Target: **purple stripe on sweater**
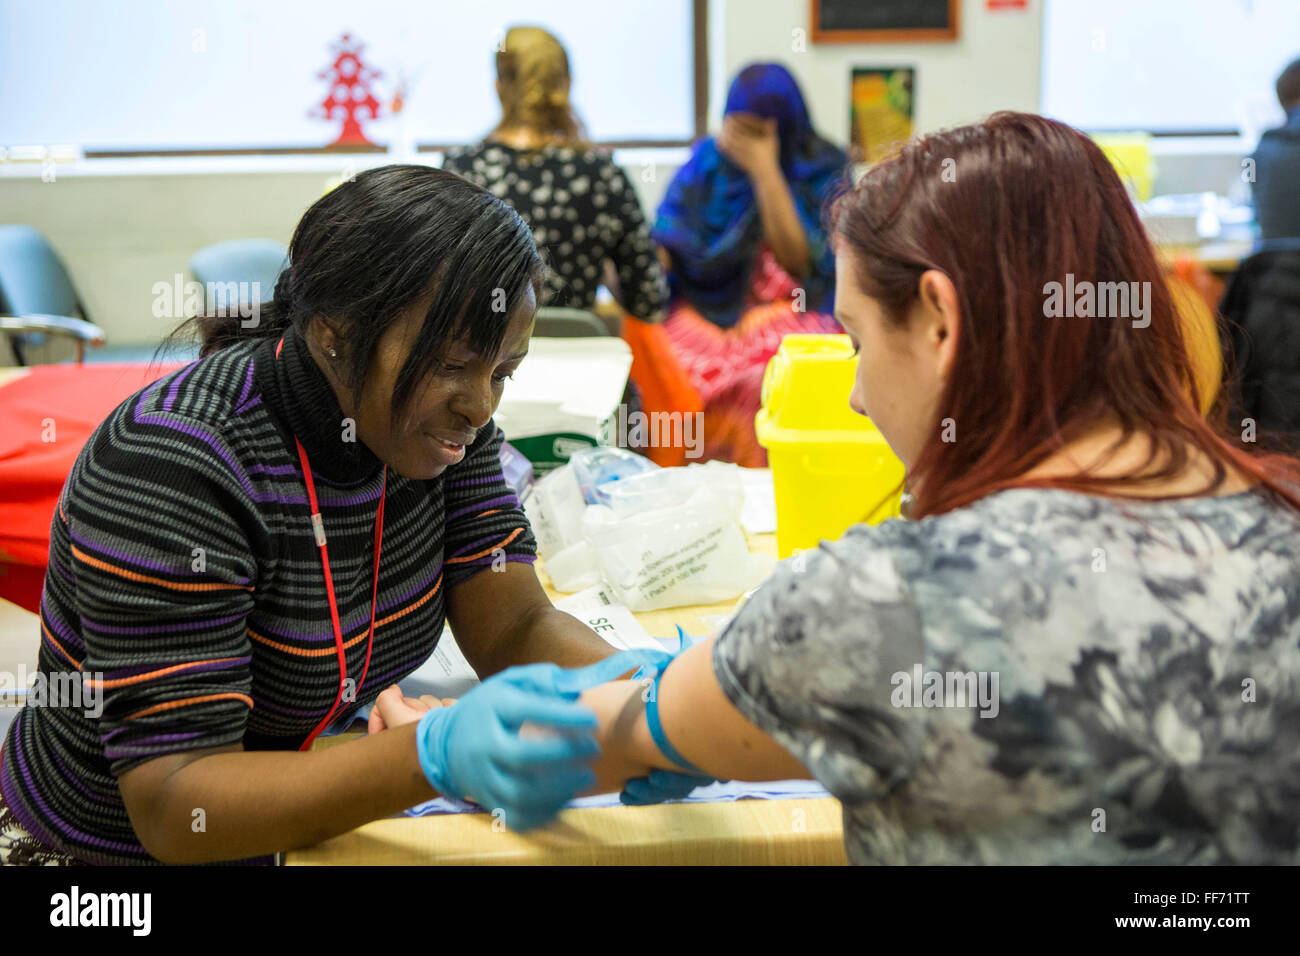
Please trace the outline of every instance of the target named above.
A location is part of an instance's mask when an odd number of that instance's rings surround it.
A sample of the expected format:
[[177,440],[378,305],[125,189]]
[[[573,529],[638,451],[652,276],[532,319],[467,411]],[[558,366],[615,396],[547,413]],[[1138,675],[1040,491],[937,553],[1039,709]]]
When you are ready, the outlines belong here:
[[89,620],[82,614],[81,623],[83,629],[103,633],[140,635],[145,634],[190,631],[227,624],[246,617],[246,613],[238,613],[220,618],[177,623],[143,626],[116,626]]
[[453,557],[472,551],[484,544],[491,542],[500,542],[507,534],[496,533],[475,540],[461,546],[453,553]]
[[[491,556],[485,556],[482,558],[460,563],[452,567],[449,572],[454,584],[464,580],[464,570],[471,568],[479,570],[490,566],[495,559]],[[506,562],[518,562],[532,565],[536,562],[536,556],[525,554],[507,553],[505,557]]]
[[[68,838],[102,848],[137,855],[141,854],[143,848],[125,843],[105,840],[73,828],[51,811],[48,805],[42,800],[24,760],[21,747],[14,747],[14,754],[21,778],[25,786],[24,791],[48,819],[52,820],[56,828]],[[48,831],[28,815],[20,800],[16,805],[9,800],[7,793],[10,788],[6,788],[6,802],[22,826],[44,843],[59,848],[61,841],[50,838]]]
[[20,743],[12,743],[21,740],[19,729],[25,710],[20,710],[9,730],[8,746],[0,742],[0,798],[26,831],[47,847],[60,850],[62,844],[34,817],[28,812],[16,779],[11,772],[9,762],[5,757],[12,750],[16,764],[18,760]]
[[56,573],[66,581],[75,585],[75,579],[73,575],[63,567],[61,563],[51,563],[51,567],[55,569]]
[[445,515],[444,521],[449,522],[469,513],[482,509],[487,509],[498,504],[508,503],[511,508],[518,508],[518,502],[513,492],[499,497],[480,502],[458,510],[450,514]]
[[248,465],[247,474],[278,475],[301,475],[301,470],[298,466],[292,465],[265,465],[259,462]]
[[[377,502],[380,496],[380,489],[364,494],[334,497],[323,493],[323,489],[318,488],[318,497],[322,507],[347,507]],[[284,495],[278,492],[260,493],[250,491],[250,497],[255,501],[261,503],[277,502],[283,505],[309,505],[309,500],[305,494]]]
[[203,736],[205,732],[199,731],[185,733],[156,735],[133,740],[130,744],[122,746],[105,746],[105,757],[111,760],[138,755],[147,752],[147,748],[190,740]]
[[432,573],[423,580],[397,595],[391,600],[380,605],[379,609],[380,613],[386,612],[427,591],[435,582],[442,571],[442,566],[440,562],[434,569]]
[[114,806],[122,806],[121,800],[93,792],[80,778],[76,773],[71,772],[67,766],[54,751],[50,754],[63,779],[70,784],[87,798],[102,804],[106,804]]
[[504,484],[504,480],[500,474],[495,474],[480,478],[467,479],[451,482],[445,482],[444,488],[456,488],[482,484],[493,482],[499,482]]
[[246,404],[241,404],[235,408],[235,414],[241,415],[250,410],[259,406],[262,401],[261,395],[256,395]]
[[136,424],[153,424],[168,428],[196,438],[210,446],[229,467],[243,489],[251,497],[257,497],[246,475],[242,472],[234,459],[218,443],[216,436],[185,422],[173,421],[158,415],[145,415],[140,413],[140,406],[145,403],[143,398],[136,406],[133,416]]
[[75,583],[75,579],[69,570],[65,568],[61,560],[61,556],[54,547],[51,547],[49,552],[48,567],[55,570],[61,577],[70,582]]
[[165,400],[163,404],[163,410],[170,412],[178,396],[179,387],[183,381],[197,365],[197,360],[178,372],[172,382]]
[[[68,536],[78,544],[112,558],[152,571],[160,571],[164,574],[175,575],[188,574],[188,571],[173,567],[158,561],[150,561],[138,554],[129,554],[92,540],[68,528]],[[249,581],[239,581],[244,585]]]

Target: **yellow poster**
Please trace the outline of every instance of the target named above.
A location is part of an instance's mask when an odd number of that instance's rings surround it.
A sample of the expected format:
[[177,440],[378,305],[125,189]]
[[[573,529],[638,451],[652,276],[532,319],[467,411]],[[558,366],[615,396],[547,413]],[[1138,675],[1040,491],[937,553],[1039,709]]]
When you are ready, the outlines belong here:
[[913,98],[915,69],[911,68],[854,68],[852,72],[851,93],[851,128],[850,155],[854,162],[873,164],[888,156],[898,146],[913,135]]

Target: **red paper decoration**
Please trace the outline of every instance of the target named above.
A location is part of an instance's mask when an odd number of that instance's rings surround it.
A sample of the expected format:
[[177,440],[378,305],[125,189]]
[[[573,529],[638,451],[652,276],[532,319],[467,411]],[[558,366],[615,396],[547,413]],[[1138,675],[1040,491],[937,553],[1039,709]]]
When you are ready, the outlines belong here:
[[381,104],[371,91],[369,84],[383,73],[365,65],[360,56],[364,45],[345,32],[332,48],[336,56],[332,66],[319,73],[317,77],[331,81],[328,96],[308,115],[333,120],[342,120],[342,126],[338,136],[330,145],[373,145],[362,129],[363,110],[369,110],[367,119],[377,119]]

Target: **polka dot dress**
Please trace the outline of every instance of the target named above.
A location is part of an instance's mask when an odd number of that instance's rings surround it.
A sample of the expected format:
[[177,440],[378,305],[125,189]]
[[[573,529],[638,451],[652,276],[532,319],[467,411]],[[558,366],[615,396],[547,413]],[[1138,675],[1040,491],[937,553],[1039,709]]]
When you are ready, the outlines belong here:
[[498,143],[485,142],[476,146],[449,151],[442,167],[468,179],[512,205],[533,229],[535,240],[549,266],[547,304],[593,309],[607,260],[614,265],[620,289],[615,291],[620,304],[629,314],[648,322],[662,319],[668,296],[667,280],[657,259],[638,197],[621,170],[608,157],[589,149],[552,146],[528,152]]

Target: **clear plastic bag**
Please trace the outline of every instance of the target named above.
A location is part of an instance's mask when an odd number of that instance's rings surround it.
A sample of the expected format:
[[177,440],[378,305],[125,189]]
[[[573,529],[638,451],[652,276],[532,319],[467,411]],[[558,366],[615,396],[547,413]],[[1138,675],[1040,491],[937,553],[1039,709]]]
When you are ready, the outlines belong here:
[[582,524],[584,536],[594,549],[602,577],[626,607],[635,611],[727,601],[756,586],[771,573],[775,563],[770,556],[750,553],[742,530],[726,499],[703,485],[682,502],[670,507],[627,513],[597,506],[588,508]]
[[744,502],[744,487],[739,466],[720,462],[710,462],[679,467],[660,469],[631,475],[605,487],[603,492],[604,502],[619,515],[627,515],[680,504],[701,488],[706,488],[721,499],[728,514],[739,521]]

